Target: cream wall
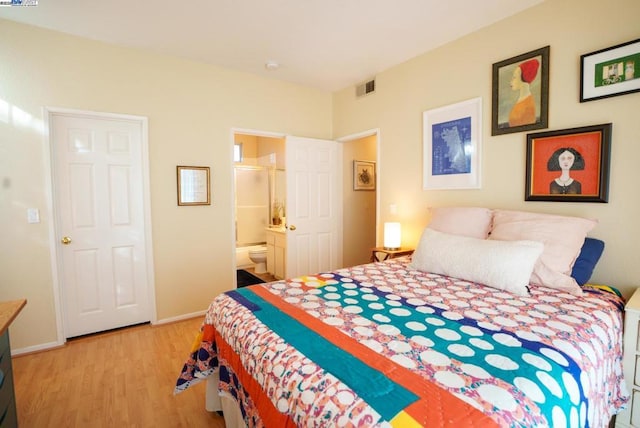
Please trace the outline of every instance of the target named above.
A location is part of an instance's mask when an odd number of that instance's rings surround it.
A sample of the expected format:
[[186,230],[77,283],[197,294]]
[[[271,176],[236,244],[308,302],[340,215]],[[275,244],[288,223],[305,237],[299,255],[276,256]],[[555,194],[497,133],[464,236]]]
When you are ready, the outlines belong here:
[[[0,20],[0,222],[3,234],[0,243],[0,300],[27,298],[28,303],[11,328],[13,349],[36,348],[57,341],[50,255],[53,231],[48,209],[49,187],[44,165],[48,162],[46,144],[43,138],[43,106],[60,107],[146,116],[149,120],[150,179],[157,319],[164,320],[204,310],[215,295],[233,287],[232,261],[234,244],[232,214],[232,128],[252,129],[325,139],[331,137],[331,94],[316,90],[188,61],[113,46]],[[212,206],[178,207],[176,203],[176,164],[211,166],[212,175]],[[42,223],[26,224],[26,208],[40,208]]]
[[[640,1],[620,0],[612,8],[594,0],[547,0],[538,6],[378,74],[375,94],[356,100],[352,86],[333,95],[334,136],[348,135],[368,129],[379,128],[381,137],[379,173],[381,217],[379,224],[390,219],[389,204],[398,204],[398,219],[403,223],[403,244],[415,245],[428,220],[427,207],[451,205],[483,206],[599,218],[599,224],[590,235],[606,240],[606,250],[591,280],[617,286],[628,295],[632,288],[640,285],[640,198],[638,192],[638,160],[640,156],[640,93],[583,103],[579,103],[580,55],[639,38]],[[561,129],[613,122],[609,203],[570,203],[524,202],[526,132],[491,137],[491,64],[547,45],[551,45],[549,129]],[[481,96],[483,104],[482,186],[480,190],[422,191],[422,111]]]
[[266,156],[273,154],[275,155],[276,163],[275,165],[276,169],[285,170],[286,165],[285,158],[285,138],[263,137],[257,137],[257,149],[259,157]]
[[256,165],[258,156],[257,137],[253,135],[238,134],[234,134],[234,142],[237,144],[241,144],[242,150],[242,160],[241,164]]

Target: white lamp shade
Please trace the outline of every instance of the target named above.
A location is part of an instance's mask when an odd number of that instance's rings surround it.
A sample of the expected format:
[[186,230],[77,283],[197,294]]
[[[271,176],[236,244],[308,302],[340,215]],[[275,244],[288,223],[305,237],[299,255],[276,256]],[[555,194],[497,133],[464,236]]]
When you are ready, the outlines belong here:
[[401,246],[401,224],[397,222],[384,222],[384,248],[388,250],[398,250]]

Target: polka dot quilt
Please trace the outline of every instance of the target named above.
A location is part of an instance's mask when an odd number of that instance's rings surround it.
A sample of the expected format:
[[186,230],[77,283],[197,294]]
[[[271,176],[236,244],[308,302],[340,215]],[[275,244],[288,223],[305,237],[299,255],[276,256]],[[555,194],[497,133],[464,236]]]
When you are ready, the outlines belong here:
[[583,298],[532,284],[529,296],[519,296],[475,283],[409,269],[409,257],[243,288],[225,293],[212,302],[202,328],[176,385],[178,393],[218,370],[220,379],[219,391],[237,399],[247,426],[267,426],[488,427],[603,427],[629,400],[622,373],[622,298],[601,288],[586,286]]

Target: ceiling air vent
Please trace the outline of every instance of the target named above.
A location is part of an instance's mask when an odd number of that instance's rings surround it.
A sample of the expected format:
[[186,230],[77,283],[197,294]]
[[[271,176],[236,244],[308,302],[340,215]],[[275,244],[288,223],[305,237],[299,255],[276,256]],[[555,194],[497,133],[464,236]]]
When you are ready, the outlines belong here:
[[370,80],[362,83],[356,86],[356,95],[357,97],[361,97],[369,94],[374,92],[375,90],[375,78]]

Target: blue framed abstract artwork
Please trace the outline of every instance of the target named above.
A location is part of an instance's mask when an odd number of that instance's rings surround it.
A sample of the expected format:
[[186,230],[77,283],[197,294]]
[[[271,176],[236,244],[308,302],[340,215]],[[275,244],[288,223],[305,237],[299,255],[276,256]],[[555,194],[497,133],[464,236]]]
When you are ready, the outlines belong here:
[[424,141],[423,154],[423,190],[450,189],[477,189],[481,187],[480,160],[482,125],[482,98],[475,98],[465,101],[423,112],[423,137]]

